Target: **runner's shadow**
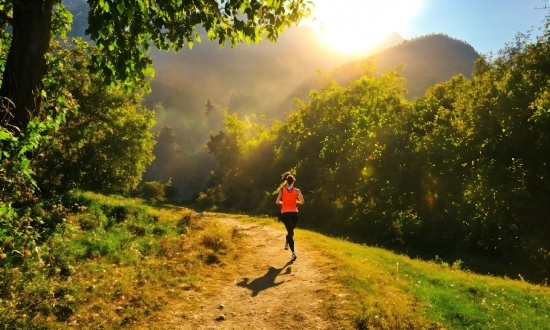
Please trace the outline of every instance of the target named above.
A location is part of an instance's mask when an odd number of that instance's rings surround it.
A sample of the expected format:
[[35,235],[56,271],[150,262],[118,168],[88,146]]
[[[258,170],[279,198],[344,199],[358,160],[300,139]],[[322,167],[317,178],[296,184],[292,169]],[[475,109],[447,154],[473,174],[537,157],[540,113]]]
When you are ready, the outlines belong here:
[[285,268],[293,262],[289,262],[281,268],[277,268],[270,266],[266,274],[249,282],[249,278],[244,278],[242,282],[237,283],[238,286],[246,288],[252,291],[252,297],[256,296],[262,291],[272,287],[275,287],[285,282],[283,281],[279,282],[275,282],[277,276],[286,268],[285,274],[291,274],[291,267]]

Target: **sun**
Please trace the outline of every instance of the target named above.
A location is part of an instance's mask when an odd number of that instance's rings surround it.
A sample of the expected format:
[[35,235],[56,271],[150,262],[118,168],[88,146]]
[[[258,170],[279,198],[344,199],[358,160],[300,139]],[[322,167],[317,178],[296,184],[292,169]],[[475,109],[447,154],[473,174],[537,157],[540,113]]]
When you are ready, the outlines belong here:
[[423,0],[341,0],[337,1],[325,0],[316,0],[314,14],[316,20],[304,23],[312,26],[324,40],[335,48],[345,53],[357,53],[367,51],[391,33],[396,32],[402,35],[406,34],[410,22],[421,10]]

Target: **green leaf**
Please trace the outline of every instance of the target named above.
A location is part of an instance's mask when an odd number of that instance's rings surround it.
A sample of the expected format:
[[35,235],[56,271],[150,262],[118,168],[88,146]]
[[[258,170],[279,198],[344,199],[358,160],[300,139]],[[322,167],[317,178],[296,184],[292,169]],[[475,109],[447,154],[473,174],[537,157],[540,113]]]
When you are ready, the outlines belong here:
[[116,7],[120,15],[121,13],[121,15],[125,12],[126,8],[123,2],[119,2]]
[[0,130],[0,140],[11,140],[11,134],[8,133],[3,130]]
[[67,102],[62,96],[60,96],[57,99],[57,103],[58,101],[59,105],[64,107],[67,106],[68,103]]
[[28,159],[23,159],[25,160],[21,161],[21,168],[26,169],[30,164],[30,160]]
[[24,146],[23,146],[18,154],[19,156],[22,155],[29,150],[30,150],[30,147],[26,145]]
[[207,34],[208,39],[210,40],[214,40],[216,38],[216,34],[214,30],[209,30]]

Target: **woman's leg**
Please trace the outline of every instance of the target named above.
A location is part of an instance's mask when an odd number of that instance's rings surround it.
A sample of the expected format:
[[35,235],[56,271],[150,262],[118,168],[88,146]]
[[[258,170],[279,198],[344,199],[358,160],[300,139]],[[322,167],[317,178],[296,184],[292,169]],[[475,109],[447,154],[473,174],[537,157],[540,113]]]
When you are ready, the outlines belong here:
[[293,238],[294,234],[294,229],[296,225],[297,221],[297,213],[293,212],[288,212],[290,213],[283,213],[281,217],[287,231],[286,240],[289,245],[291,251],[294,252],[294,242]]

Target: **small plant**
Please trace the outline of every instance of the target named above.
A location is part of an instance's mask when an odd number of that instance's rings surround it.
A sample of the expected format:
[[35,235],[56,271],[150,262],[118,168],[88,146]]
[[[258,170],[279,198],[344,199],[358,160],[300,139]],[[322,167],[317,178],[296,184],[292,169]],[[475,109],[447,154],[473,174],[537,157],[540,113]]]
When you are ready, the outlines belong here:
[[110,213],[109,214],[110,216],[114,218],[117,223],[121,223],[121,222],[125,221],[128,216],[129,212],[128,213],[128,208],[125,204],[121,206],[116,206],[112,208]]
[[107,219],[105,215],[99,211],[95,211],[94,209],[94,211],[86,213],[79,215],[77,219],[81,229],[88,231],[93,230],[96,228],[101,226],[107,223]]
[[461,270],[463,266],[463,261],[461,259],[457,259],[456,262],[455,260],[451,266],[451,269],[456,270]]
[[202,239],[202,245],[213,250],[217,252],[218,251],[225,248],[226,247],[224,242],[223,239],[217,236],[213,235],[204,235]]
[[240,237],[242,236],[242,232],[240,231],[238,227],[237,228],[236,226],[231,229],[231,237],[233,238]]
[[180,227],[189,227],[191,219],[191,215],[189,214],[187,214],[183,216],[181,220],[178,221],[177,226]]
[[200,229],[202,228],[200,222],[199,216],[195,213],[188,213],[184,215],[183,215],[182,219],[178,221],[177,226],[178,228],[182,228],[186,227],[189,228]]
[[176,226],[179,234],[183,234],[187,233],[189,229],[187,225],[180,220],[177,224]]
[[434,261],[435,263],[440,265],[443,268],[450,268],[450,266],[448,262],[446,262],[437,255],[436,255],[434,259]]
[[136,245],[136,247],[139,252],[142,256],[150,256],[155,254],[160,248],[158,241],[139,241]]
[[166,235],[166,233],[169,231],[165,228],[160,226],[155,226],[152,231],[153,234],[157,236],[161,236]]
[[134,224],[131,224],[127,226],[129,232],[137,236],[143,236],[146,234],[146,230],[143,226]]
[[221,260],[219,258],[217,254],[213,253],[208,253],[205,259],[206,264],[210,265],[215,264],[221,264]]

